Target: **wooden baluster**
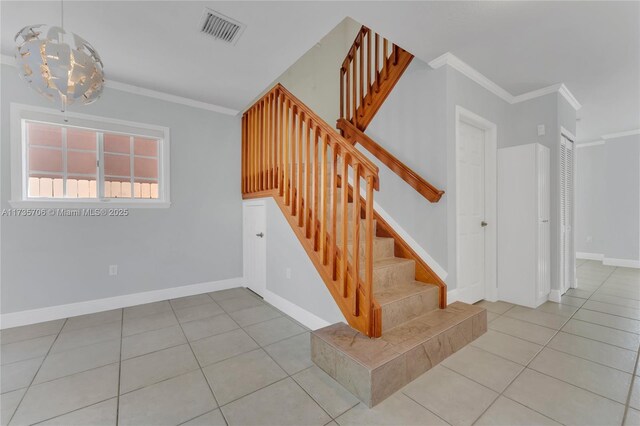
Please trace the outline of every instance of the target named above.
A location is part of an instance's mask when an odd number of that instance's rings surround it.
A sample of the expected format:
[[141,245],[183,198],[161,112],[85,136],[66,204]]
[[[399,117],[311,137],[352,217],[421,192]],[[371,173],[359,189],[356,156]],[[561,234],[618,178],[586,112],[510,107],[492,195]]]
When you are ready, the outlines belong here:
[[347,297],[348,293],[347,282],[348,246],[348,164],[348,153],[341,149],[342,170],[341,177],[341,221],[342,231],[341,236],[342,240],[341,255],[341,273],[343,296]]
[[353,80],[352,85],[352,124],[357,125],[357,114],[356,116],[357,108],[357,87],[356,80],[357,76],[356,65],[356,58],[355,54],[352,63]]
[[373,289],[373,244],[374,238],[373,219],[374,211],[373,207],[374,201],[373,197],[374,183],[374,179],[371,174],[367,174],[366,179],[366,224],[365,269],[365,281],[366,309],[372,319],[373,305],[372,301]]
[[304,145],[305,149],[305,158],[304,169],[305,173],[304,186],[304,201],[303,199],[304,210],[301,223],[305,228],[305,237],[310,239],[309,212],[309,205],[311,201],[310,190],[311,192],[310,171],[311,166],[310,159],[310,144],[311,119],[310,118],[306,120],[305,139]]
[[300,112],[299,114],[298,123],[297,154],[298,152],[297,161],[297,179],[296,202],[297,202],[296,213],[298,216],[298,227],[302,226],[303,215],[302,212],[303,178],[302,162],[303,148],[303,137],[305,117],[304,113]]
[[346,106],[346,112],[345,110],[346,115],[345,118],[353,123],[352,119],[350,115],[351,111],[350,106],[351,101],[350,96],[350,86],[351,82],[350,73],[350,61],[346,61],[348,62],[347,67],[345,71],[346,75],[346,88],[345,92]]
[[260,190],[266,190],[264,171],[265,173],[266,167],[265,162],[266,162],[265,139],[265,126],[266,122],[265,117],[265,104],[264,99],[260,104],[259,112],[260,111],[259,117],[260,123],[260,136],[259,140],[260,154],[260,163],[259,161],[260,171],[259,175],[260,181]]
[[393,44],[393,65],[397,65],[398,64],[399,50],[399,46]]
[[318,234],[317,230],[319,194],[318,195],[319,175],[318,151],[319,147],[318,145],[319,139],[319,131],[318,127],[314,127],[313,150],[313,197],[312,220],[311,220],[313,244],[314,250],[318,251]]
[[380,69],[379,65],[380,57],[379,59],[380,54],[379,49],[380,51],[379,40],[379,36],[376,32],[375,37],[375,70],[374,74],[375,82],[375,91],[379,93],[379,85]]
[[337,241],[337,206],[338,184],[338,175],[337,171],[338,166],[337,161],[338,158],[337,153],[337,144],[332,141],[331,150],[332,148],[331,171],[331,195],[332,199],[331,203],[330,226],[330,260],[331,264],[330,267],[333,281],[337,279],[336,251]]
[[360,115],[363,116],[364,114],[364,101],[365,97],[364,88],[364,72],[365,68],[364,61],[364,36],[361,32],[361,43],[359,51],[359,95]]
[[275,175],[275,131],[276,123],[275,100],[275,96],[272,92],[269,98],[270,112],[270,131],[269,135],[270,145],[270,151],[269,155],[270,161],[270,172],[269,179],[270,189],[275,189],[274,177]]
[[283,175],[284,197],[285,205],[289,206],[289,184],[289,151],[290,129],[289,123],[290,119],[290,108],[291,104],[288,98],[286,101],[284,127],[284,133],[285,137],[283,149]]
[[254,150],[255,146],[254,143],[255,137],[254,133],[255,129],[254,123],[255,113],[253,107],[249,112],[250,122],[249,127],[250,125],[250,141],[249,139],[250,149],[249,161],[250,167],[250,192],[255,192],[255,177],[254,173],[255,165],[254,163],[255,159]]
[[270,115],[270,95],[267,95],[265,102],[265,156],[266,154],[265,163],[265,189],[270,191],[271,187],[270,183],[271,157],[271,140],[270,136],[271,132],[272,122]]
[[321,145],[321,168],[320,172],[321,176],[320,193],[320,233],[319,237],[320,241],[319,245],[321,254],[322,262],[323,266],[327,264],[326,238],[327,206],[327,189],[328,185],[327,174],[327,155],[328,135],[324,133]]
[[339,75],[340,75],[340,118],[346,118],[344,115],[344,80],[345,76],[344,73],[344,69],[345,68],[341,67]]
[[291,209],[291,213],[294,217],[297,213],[296,206],[297,177],[296,170],[296,152],[300,134],[298,128],[300,121],[300,113],[296,105],[292,110],[292,128],[291,151],[291,167],[290,190]]
[[284,137],[284,99],[282,93],[278,93],[278,124],[277,147],[278,152],[277,159],[278,165],[277,169],[278,191],[279,196],[283,196],[283,161]]
[[352,167],[353,169],[353,195],[352,199],[353,207],[353,211],[352,215],[353,221],[353,231],[352,264],[353,268],[352,275],[352,281],[354,285],[353,306],[353,315],[358,316],[359,312],[358,287],[360,279],[359,271],[360,267],[360,251],[359,249],[360,241],[360,163],[354,162]]
[[388,40],[385,38],[383,38],[383,67],[382,71],[384,72],[384,79],[387,80],[388,78]]
[[[371,31],[367,29],[367,94],[369,94],[371,90],[371,68],[372,64],[371,51],[372,48]],[[369,96],[368,100],[368,104],[372,104],[371,103],[372,96]]]

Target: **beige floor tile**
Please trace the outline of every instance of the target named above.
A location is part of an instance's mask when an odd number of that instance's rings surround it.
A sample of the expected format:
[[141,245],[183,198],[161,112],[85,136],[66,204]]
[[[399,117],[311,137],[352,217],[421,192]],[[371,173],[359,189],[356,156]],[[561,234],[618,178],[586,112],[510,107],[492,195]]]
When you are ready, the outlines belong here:
[[593,293],[592,291],[588,291],[579,288],[575,289],[570,289],[565,293],[570,296],[579,298],[588,299]]
[[245,327],[245,331],[261,346],[266,346],[289,337],[291,337],[305,332],[305,329],[293,321],[286,317],[280,317],[271,320]]
[[502,392],[515,377],[525,368],[521,365],[510,361],[506,359],[472,346],[467,346],[444,360],[442,365],[493,390],[497,392]]
[[223,405],[269,385],[288,376],[268,355],[263,349],[257,349],[205,367],[203,371],[210,385],[219,404]]
[[187,322],[181,324],[187,338],[192,341],[219,334],[239,328],[238,324],[227,314],[221,314],[215,316]]
[[264,347],[267,352],[288,374],[292,375],[313,365],[311,360],[310,337],[309,333],[304,333]]
[[175,310],[191,307],[203,304],[211,303],[214,300],[207,294],[199,294],[170,300],[170,303]]
[[341,426],[375,426],[379,425],[394,426],[416,426],[420,425],[449,426],[446,422],[405,395],[400,392],[397,392],[379,404],[372,408],[368,408],[365,404],[360,403],[335,420]]
[[113,397],[117,396],[118,370],[117,363],[107,366],[72,375],[30,387],[15,414],[12,423],[17,425],[24,424],[31,424],[50,419]]
[[470,344],[502,357],[525,366],[540,350],[542,346],[496,331],[490,330]]
[[47,336],[1,345],[0,356],[1,364],[7,364],[19,361],[45,356],[48,352],[56,337],[56,334]]
[[563,328],[562,331],[568,333],[595,340],[605,343],[617,346],[634,351],[638,350],[640,343],[640,335],[619,330],[575,319],[571,319]]
[[14,413],[23,396],[26,391],[26,388],[21,389],[9,392],[3,393],[0,396],[0,424],[4,426],[8,425],[10,420]]
[[638,410],[640,410],[640,378],[636,375],[633,385],[631,389],[630,401],[629,402],[630,407],[632,407]]
[[640,309],[640,301],[631,299],[617,297],[604,294],[600,293],[595,293],[590,299],[590,300],[602,302],[607,303],[614,305],[618,305],[627,307],[635,309]]
[[125,320],[130,320],[146,316],[159,314],[169,312],[173,312],[169,301],[159,301],[161,302],[156,302],[140,305],[124,308],[123,316]]
[[547,301],[535,309],[536,311],[548,313],[569,318],[580,308],[574,306]]
[[359,403],[357,398],[328,375],[317,366],[313,366],[296,374],[292,377],[331,417],[335,418],[344,413]]
[[576,319],[601,325],[633,333],[640,334],[640,321],[608,314],[589,310],[581,309],[574,315],[573,319]]
[[258,348],[259,347],[252,338],[241,329],[237,329],[232,331],[205,338],[191,343],[192,347],[201,366],[205,366]]
[[142,355],[186,343],[186,339],[179,325],[175,325],[170,327],[137,334],[122,338],[122,359],[126,359]]
[[557,330],[561,328],[567,320],[568,318],[553,314],[551,314],[520,306],[516,306],[507,312],[505,316],[518,319]]
[[118,362],[120,358],[120,339],[115,339],[93,345],[76,348],[69,351],[51,354],[45,359],[34,381],[34,384],[40,383],[63,377],[72,374],[81,372],[104,366]]
[[556,330],[541,326],[528,322],[504,316],[502,316],[489,324],[489,329],[495,330],[500,332],[532,342],[537,344],[544,345],[556,334]]
[[122,316],[123,314],[122,309],[114,309],[116,310],[105,311],[97,313],[77,316],[68,319],[63,328],[63,331],[65,331],[100,325],[113,322],[118,322],[122,321]]
[[249,294],[245,294],[238,297],[231,298],[222,300],[218,300],[217,303],[228,313],[252,307],[264,305],[263,301],[254,296]]
[[62,328],[66,320],[62,319],[58,320],[17,327],[0,330],[0,342],[2,345],[19,341],[24,340],[32,339],[45,336],[58,334]]
[[111,426],[116,424],[117,412],[117,397],[98,403],[46,421],[37,425],[41,426]]
[[207,413],[197,417],[187,422],[182,424],[181,426],[228,426],[219,408]]
[[476,306],[484,307],[487,311],[495,313],[499,315],[503,314],[510,309],[516,305],[501,301],[492,302],[483,300],[477,303],[476,302]]
[[554,378],[526,368],[507,389],[503,395],[563,424],[580,425],[592,425],[596,426],[620,424],[622,419],[625,406]]
[[187,322],[215,316],[215,315],[224,314],[224,312],[221,307],[217,305],[214,301],[209,302],[211,303],[201,304],[180,309],[175,309],[175,314],[179,322],[183,323]]
[[491,322],[500,317],[500,315],[489,311],[487,311],[487,323],[491,323]]
[[214,292],[208,293],[210,297],[212,297],[215,301],[219,301],[248,295],[252,295],[250,291],[243,287],[237,287]]
[[120,389],[121,393],[126,393],[161,381],[166,379],[180,375],[198,368],[198,364],[189,346],[185,344],[122,361],[121,370]]
[[510,399],[501,395],[478,420],[473,426],[523,426],[527,425],[546,426],[561,426],[557,422]]
[[637,320],[640,320],[640,310],[628,307],[606,303],[601,302],[599,301],[589,300],[581,307],[584,309],[606,313],[613,315],[629,318]]
[[287,378],[222,407],[222,412],[230,424],[275,426],[324,425],[331,421],[330,417],[291,378]]
[[0,371],[0,392],[4,393],[26,387],[31,383],[38,369],[43,361],[44,357],[37,358],[21,361],[9,364],[2,365]]
[[196,370],[120,396],[119,419],[118,424],[135,426],[146,425],[176,425],[195,418],[216,408],[217,404],[211,392],[201,371]]
[[461,375],[441,366],[436,366],[405,387],[402,392],[452,425],[471,425],[497,397],[497,393]]
[[627,373],[571,355],[546,348],[530,363],[529,368],[561,380],[618,402],[625,405],[632,375]]
[[103,342],[120,338],[122,326],[118,321],[105,324],[66,331],[62,331],[51,348],[50,353],[57,353],[66,351],[84,346],[87,346]]
[[629,407],[624,424],[624,426],[640,426],[640,411],[637,410]]
[[579,297],[574,297],[564,294],[566,295],[561,296],[561,303],[567,305],[576,307],[580,307],[585,303],[586,299],[578,298]]
[[230,315],[239,325],[243,327],[265,321],[282,316],[282,313],[275,309],[265,304],[251,307],[229,313]]
[[632,373],[634,368],[636,357],[636,352],[628,350],[597,341],[566,333],[561,332],[553,338],[548,347],[602,364],[630,373]]
[[170,311],[163,311],[159,313],[133,318],[125,318],[123,324],[123,335],[128,336],[136,334],[173,326],[179,324],[172,310]]

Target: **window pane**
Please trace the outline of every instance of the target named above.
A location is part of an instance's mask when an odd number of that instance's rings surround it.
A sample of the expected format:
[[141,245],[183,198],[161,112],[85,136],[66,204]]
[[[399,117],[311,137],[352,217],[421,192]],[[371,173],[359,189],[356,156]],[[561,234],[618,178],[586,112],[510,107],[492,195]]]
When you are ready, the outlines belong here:
[[105,133],[104,136],[104,151],[111,153],[121,153],[130,154],[130,137],[126,135],[122,135]]
[[132,194],[132,189],[131,182],[128,180],[111,178],[107,177],[105,181],[105,198],[131,198]]
[[96,171],[96,160],[97,160],[95,152],[87,152],[67,151],[67,170],[69,174],[85,174],[92,175],[93,179],[95,179]]
[[88,178],[84,176],[69,176],[67,180],[67,198],[97,198],[96,189],[97,187],[95,178]]
[[154,179],[158,177],[158,162],[157,158],[152,158],[140,157],[136,156],[134,159],[134,176],[137,178],[154,178]]
[[61,149],[42,148],[36,147],[30,147],[28,153],[29,157],[28,160],[30,172],[34,171],[63,173],[63,158]]
[[96,150],[96,132],[82,129],[72,128],[67,128],[67,145],[68,149],[74,149],[87,150],[95,152]]
[[107,154],[105,152],[104,158],[105,166],[104,164],[105,175],[109,176],[128,177],[130,176],[130,156],[121,155]]
[[159,194],[158,190],[159,186],[157,181],[152,180],[148,180],[136,178],[134,185],[134,197],[137,198],[155,199],[159,198]]
[[148,139],[136,137],[134,140],[134,154],[137,155],[157,157],[158,153],[157,149],[158,147],[158,141],[154,139]]
[[63,180],[61,176],[41,174],[36,174],[28,178],[28,197],[35,197],[58,198],[63,197]]
[[62,147],[62,128],[58,126],[28,122],[27,127],[28,141],[29,145],[49,146],[56,147]]

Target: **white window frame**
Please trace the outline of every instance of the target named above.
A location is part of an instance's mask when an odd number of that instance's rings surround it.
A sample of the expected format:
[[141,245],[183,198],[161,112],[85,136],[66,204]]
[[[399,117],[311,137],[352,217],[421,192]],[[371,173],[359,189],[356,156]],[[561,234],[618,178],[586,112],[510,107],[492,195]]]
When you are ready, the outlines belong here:
[[[70,112],[64,114],[57,110],[15,103],[11,103],[11,195],[10,206],[17,208],[83,208],[99,206],[104,207],[111,205],[123,208],[166,208],[170,206],[170,129],[166,127]],[[25,125],[27,121],[44,123],[63,126],[84,128],[100,132],[117,133],[156,139],[159,144],[158,199],[130,198],[28,198],[27,156],[25,134]],[[97,153],[99,161],[97,176],[98,197],[100,196],[104,178],[103,153],[100,149]]]

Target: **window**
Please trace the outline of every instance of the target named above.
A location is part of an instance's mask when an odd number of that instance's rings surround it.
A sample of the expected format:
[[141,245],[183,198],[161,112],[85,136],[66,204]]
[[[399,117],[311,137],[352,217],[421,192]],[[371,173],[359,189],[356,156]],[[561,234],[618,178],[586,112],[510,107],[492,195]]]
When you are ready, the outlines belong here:
[[19,152],[19,157],[12,152],[12,177],[17,182],[12,182],[12,204],[32,205],[41,203],[65,205],[108,202],[136,207],[167,207],[169,202],[168,168],[168,129],[152,126],[68,113],[67,121],[58,112],[16,105],[12,105],[12,148]]

